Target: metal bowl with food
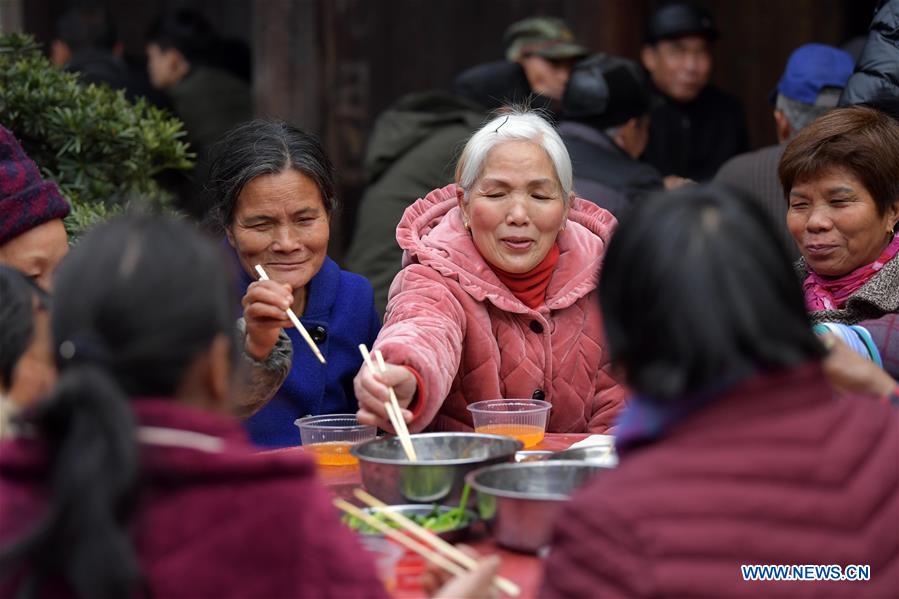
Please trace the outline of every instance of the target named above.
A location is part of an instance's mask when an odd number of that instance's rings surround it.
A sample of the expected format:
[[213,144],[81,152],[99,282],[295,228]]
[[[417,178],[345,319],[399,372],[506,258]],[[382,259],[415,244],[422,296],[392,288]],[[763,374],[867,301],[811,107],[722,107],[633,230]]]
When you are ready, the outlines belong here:
[[[362,511],[373,516],[386,525],[392,528],[401,528],[382,512],[390,512],[397,513],[411,520],[424,528],[433,532],[448,542],[455,543],[464,540],[470,534],[472,527],[480,520],[476,512],[470,509],[461,510],[457,507],[442,505],[407,504],[403,505],[391,505],[380,508],[366,508]],[[363,535],[383,536],[381,532],[352,516],[345,515],[343,520],[350,528]]]
[[553,524],[560,509],[576,489],[607,468],[582,462],[554,460],[545,461],[503,464],[482,468],[470,473],[466,480],[477,493],[477,506],[480,517],[486,522],[500,545],[515,550],[527,552],[536,552],[549,542]]
[[388,504],[421,503],[440,503],[453,504],[459,501],[464,487],[466,474],[479,467],[513,461],[516,452],[522,448],[522,442],[509,437],[477,433],[427,433],[411,435],[411,441],[418,458],[418,462],[411,462],[407,458],[397,437],[385,437],[362,443],[353,447],[350,453],[359,459],[360,472],[363,485],[368,492]]

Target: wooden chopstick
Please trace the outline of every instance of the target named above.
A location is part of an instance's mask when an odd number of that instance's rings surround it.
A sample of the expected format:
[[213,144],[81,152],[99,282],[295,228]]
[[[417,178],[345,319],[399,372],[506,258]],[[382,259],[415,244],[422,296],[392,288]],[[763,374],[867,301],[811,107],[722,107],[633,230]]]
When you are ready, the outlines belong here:
[[[475,559],[461,551],[440,537],[435,533],[421,526],[399,513],[383,509],[389,506],[360,488],[356,488],[354,492],[355,496],[364,503],[374,508],[379,508],[380,512],[422,540],[428,543],[448,557],[470,570],[476,568],[478,564]],[[520,588],[512,581],[500,576],[495,576],[492,582],[503,592],[514,597],[520,595]]]
[[[417,454],[415,453],[413,445],[400,410],[398,404],[394,408],[394,404],[389,401],[384,403],[387,414],[406,456],[409,461],[417,461]],[[376,370],[370,354],[365,344],[360,344],[359,349],[368,368],[374,373]],[[395,393],[392,387],[388,387],[394,399],[395,399]]]
[[429,561],[455,575],[464,575],[466,570],[443,556],[385,524],[357,507],[342,499],[336,497],[332,503],[339,509],[359,519],[398,543],[420,555]]
[[[399,425],[398,436],[407,438],[410,449],[412,454],[411,461],[418,461],[417,455],[414,449],[414,446],[411,441],[411,437],[401,411],[395,391],[393,387],[388,386],[390,402],[397,417],[397,421]],[[374,354],[382,374],[386,372],[386,363],[380,350],[374,350]]]
[[[298,330],[305,341],[321,363],[325,364],[326,360],[304,326],[290,307],[286,311],[288,317]],[[257,264],[255,268],[261,280],[270,280],[262,266]]]

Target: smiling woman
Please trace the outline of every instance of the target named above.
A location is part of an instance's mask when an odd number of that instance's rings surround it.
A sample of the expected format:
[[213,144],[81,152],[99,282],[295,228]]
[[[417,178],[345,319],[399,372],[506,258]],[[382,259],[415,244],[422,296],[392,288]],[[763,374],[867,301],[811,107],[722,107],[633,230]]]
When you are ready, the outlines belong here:
[[[852,107],[832,111],[802,130],[786,148],[779,166],[779,175],[788,204],[787,225],[802,255],[807,273],[804,283],[808,308],[816,313],[828,311],[828,319],[849,322],[876,312],[897,311],[895,286],[899,279],[899,262],[893,260],[899,248],[895,230],[899,217],[899,179],[894,175],[899,169],[899,126],[887,115],[870,108]],[[884,278],[891,279],[892,297],[879,302],[861,289],[867,284],[882,286]]]
[[807,307],[815,323],[832,322],[863,326],[888,370],[895,378],[899,373],[899,347],[889,342],[891,330],[899,330],[896,318],[899,311],[899,238],[896,231],[899,213],[899,127],[888,115],[871,108],[851,107],[831,111],[803,129],[784,151],[779,167],[779,176],[788,205],[787,226],[802,255],[801,269]]
[[391,286],[384,327],[375,343],[390,363],[385,374],[377,376],[362,367],[354,382],[360,404],[359,421],[390,429],[382,403],[388,398],[387,384],[393,386],[412,430],[471,430],[473,424],[466,406],[479,400],[503,398],[535,398],[552,403],[548,432],[606,432],[623,400],[623,390],[609,374],[602,323],[595,297],[598,269],[615,220],[610,213],[571,194],[572,168],[566,148],[552,126],[535,112],[511,111],[485,124],[466,144],[456,169],[456,183],[434,191],[408,208],[397,230],[397,241],[405,251],[405,266]]
[[[211,218],[214,226],[224,234],[239,263],[240,293],[243,299],[244,353],[255,364],[290,362],[289,347],[293,346],[293,360],[285,382],[270,401],[264,401],[272,395],[255,392],[238,399],[241,415],[251,416],[245,424],[257,444],[268,446],[298,445],[300,436],[293,422],[302,416],[356,411],[356,401],[352,389],[352,378],[362,361],[357,349],[359,343],[371,344],[381,325],[374,308],[372,287],[364,278],[341,270],[327,255],[331,215],[336,208],[333,168],[316,138],[284,122],[257,120],[239,126],[227,134],[216,147],[208,186],[214,208]],[[328,361],[321,365],[307,347],[285,313],[292,308]],[[254,281],[255,266],[260,264],[272,280]]]

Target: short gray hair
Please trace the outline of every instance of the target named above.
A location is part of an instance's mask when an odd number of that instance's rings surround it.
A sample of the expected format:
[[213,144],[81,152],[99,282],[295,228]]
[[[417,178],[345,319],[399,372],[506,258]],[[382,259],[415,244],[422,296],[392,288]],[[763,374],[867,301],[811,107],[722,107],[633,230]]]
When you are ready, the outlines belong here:
[[500,144],[512,141],[528,141],[540,146],[547,154],[553,165],[563,193],[563,200],[567,205],[572,190],[573,182],[572,164],[567,150],[557,131],[538,111],[513,107],[492,119],[472,135],[461,153],[456,170],[456,184],[463,189],[465,200],[469,197],[470,190],[483,172],[484,163],[490,151]]
[[815,104],[807,104],[787,97],[779,93],[776,98],[775,109],[782,112],[791,126],[794,136],[812,122],[836,106],[842,91],[842,88],[830,87],[824,87],[816,98]]

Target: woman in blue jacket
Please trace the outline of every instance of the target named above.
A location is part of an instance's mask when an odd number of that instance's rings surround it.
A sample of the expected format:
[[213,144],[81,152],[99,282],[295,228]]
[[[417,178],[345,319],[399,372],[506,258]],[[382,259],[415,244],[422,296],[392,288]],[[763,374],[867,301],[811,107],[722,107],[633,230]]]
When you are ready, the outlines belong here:
[[[317,138],[279,120],[254,120],[232,129],[216,146],[207,187],[212,196],[211,222],[225,235],[240,264],[239,285],[243,306],[244,356],[257,365],[289,361],[289,345],[293,349],[292,365],[285,381],[270,402],[257,401],[262,394],[248,394],[239,405],[244,416],[251,415],[245,424],[255,443],[266,446],[298,445],[299,435],[293,420],[310,414],[353,413],[357,409],[352,380],[362,363],[357,347],[361,342],[371,346],[381,325],[374,307],[372,287],[364,277],[341,270],[327,255],[331,217],[337,207],[333,168]],[[326,358],[326,364],[320,363],[285,314],[291,307]],[[256,281],[255,265],[261,265],[270,277],[270,281]]]

